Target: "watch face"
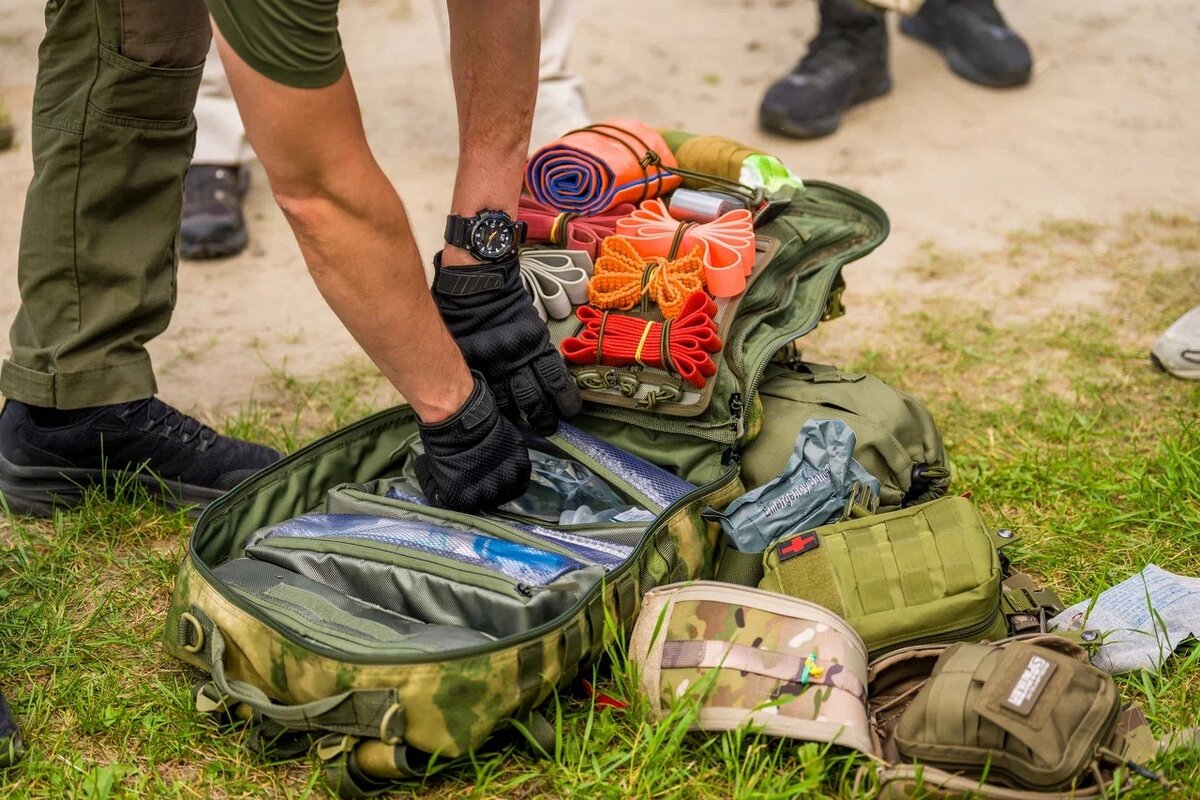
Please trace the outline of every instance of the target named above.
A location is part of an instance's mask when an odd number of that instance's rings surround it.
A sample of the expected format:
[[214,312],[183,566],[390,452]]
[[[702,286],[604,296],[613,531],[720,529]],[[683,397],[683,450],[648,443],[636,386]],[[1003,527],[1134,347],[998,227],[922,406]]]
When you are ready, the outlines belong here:
[[515,246],[513,223],[505,217],[484,217],[477,222],[471,233],[471,248],[477,256],[484,258],[497,258],[510,252]]

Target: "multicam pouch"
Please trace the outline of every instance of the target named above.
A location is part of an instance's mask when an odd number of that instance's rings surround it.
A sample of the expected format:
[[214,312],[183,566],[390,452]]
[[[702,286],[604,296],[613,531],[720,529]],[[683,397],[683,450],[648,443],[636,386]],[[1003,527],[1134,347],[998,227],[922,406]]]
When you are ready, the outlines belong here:
[[698,701],[701,707],[694,726],[697,730],[727,730],[750,724],[766,733],[850,747],[871,755],[874,751],[866,716],[866,647],[846,622],[818,605],[754,589],[708,581],[657,588],[646,595],[642,614],[634,628],[629,653],[638,670],[640,685],[652,708],[660,715],[681,698]]

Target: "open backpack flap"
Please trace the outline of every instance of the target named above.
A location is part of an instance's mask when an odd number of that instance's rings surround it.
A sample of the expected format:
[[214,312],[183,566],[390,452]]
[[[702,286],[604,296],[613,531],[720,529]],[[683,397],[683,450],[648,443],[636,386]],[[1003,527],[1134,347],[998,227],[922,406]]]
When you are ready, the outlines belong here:
[[620,503],[618,511],[581,524],[551,519],[533,492],[530,505],[482,516],[460,514],[423,504],[405,477],[418,442],[415,414],[405,406],[357,422],[285,458],[212,504],[197,521],[174,592],[165,630],[166,651],[208,672],[213,680],[197,689],[197,707],[250,723],[251,739],[279,755],[299,755],[314,739],[334,766],[342,796],[362,796],[393,781],[425,774],[432,757],[438,764],[473,752],[512,720],[523,720],[557,688],[563,688],[635,619],[643,593],[657,585],[712,575],[716,528],[699,515],[706,505],[727,503],[743,489],[734,470],[700,490],[567,424],[546,440],[531,438],[530,448],[583,469]]
[[[871,252],[885,239],[890,226],[885,212],[869,199],[833,184],[807,180],[803,193],[796,193],[780,215],[756,229],[756,260],[744,292],[736,297],[716,299],[716,325],[723,347],[713,355],[717,371],[700,389],[663,370],[648,366],[620,367],[585,365],[571,367],[587,401],[579,426],[643,458],[666,467],[698,485],[714,480],[761,430],[763,414],[757,393],[767,366],[781,348],[814,329],[821,320],[841,316],[842,266]],[[550,323],[551,338],[560,341],[578,332],[581,324],[573,318]],[[656,308],[634,312],[649,322],[663,320]]]

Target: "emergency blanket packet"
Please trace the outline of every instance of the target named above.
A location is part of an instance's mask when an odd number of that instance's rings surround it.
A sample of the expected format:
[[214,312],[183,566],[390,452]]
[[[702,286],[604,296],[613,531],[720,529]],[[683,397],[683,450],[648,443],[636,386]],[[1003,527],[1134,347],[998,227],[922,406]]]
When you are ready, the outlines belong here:
[[718,521],[724,533],[740,552],[761,553],[775,540],[784,535],[812,529],[842,518],[850,499],[865,491],[876,499],[880,490],[879,481],[870,474],[852,457],[856,443],[855,432],[841,420],[809,420],[800,429],[793,452],[784,471],[777,477],[733,501],[723,513],[710,508],[703,513],[706,518]]
[[1099,597],[1076,603],[1048,621],[1048,630],[1082,631],[1099,631],[1103,635],[1102,644],[1091,658],[1094,665],[1110,673],[1117,674],[1142,669],[1157,671],[1183,642],[1200,635],[1200,579],[1178,575],[1151,564],[1139,573],[1100,593]]

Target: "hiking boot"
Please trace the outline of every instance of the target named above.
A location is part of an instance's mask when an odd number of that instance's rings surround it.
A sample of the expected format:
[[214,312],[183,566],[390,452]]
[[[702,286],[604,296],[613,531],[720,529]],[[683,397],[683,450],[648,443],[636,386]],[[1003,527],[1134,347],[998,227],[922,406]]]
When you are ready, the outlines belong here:
[[883,14],[856,0],[823,0],[820,4],[820,28],[815,38],[810,42],[808,52],[791,73],[776,81],[767,91],[760,106],[760,126],[766,131],[798,138],[814,138],[832,133],[838,126],[845,111],[851,106],[886,94],[892,88],[888,66],[888,40]]
[[184,205],[180,230],[180,252],[183,257],[191,259],[207,259],[234,256],[246,248],[248,240],[242,205],[249,183],[249,171],[240,167],[195,164],[190,167],[186,176]]
[[1026,84],[1031,77],[1032,57],[1026,42],[1010,28],[995,7],[993,0],[927,0],[917,14],[900,20],[900,31],[936,49],[942,53],[953,72],[971,82],[990,87],[1010,87]]
[[202,508],[250,475],[280,459],[280,454],[271,448],[226,437],[155,398],[128,403],[69,411],[33,407],[10,399],[0,414],[0,496],[13,514],[48,516],[54,506],[69,507],[80,503],[85,487],[101,484],[109,491],[134,480],[175,509],[186,506]]
[[9,767],[18,761],[24,750],[22,736],[5,698],[2,692],[0,692],[0,768]]
[[1200,380],[1200,305],[1186,313],[1173,323],[1160,337],[1153,346],[1151,353],[1151,361],[1158,367],[1177,377],[1192,380]]
[[3,100],[4,99],[0,99],[0,151],[6,150],[12,145],[14,137],[14,127],[12,123],[11,116]]

